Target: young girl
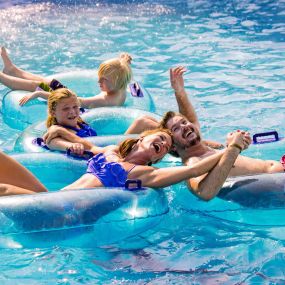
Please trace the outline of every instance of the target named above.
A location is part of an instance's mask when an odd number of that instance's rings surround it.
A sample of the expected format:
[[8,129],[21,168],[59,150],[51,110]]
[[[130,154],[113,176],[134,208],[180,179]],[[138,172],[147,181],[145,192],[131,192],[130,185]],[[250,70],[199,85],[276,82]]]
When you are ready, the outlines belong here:
[[[131,81],[132,71],[130,66],[132,58],[129,54],[124,53],[119,56],[121,57],[108,60],[104,62],[99,66],[98,75],[98,82],[102,92],[96,96],[88,98],[80,98],[81,105],[85,108],[92,108],[106,106],[119,106],[125,103],[126,95],[127,84]],[[47,99],[51,92],[59,88],[65,88],[65,86],[55,79],[50,80],[44,77],[27,72],[19,68],[12,62],[7,53],[6,49],[2,46],[1,51],[1,56],[4,64],[4,68],[2,72],[0,72],[0,82],[4,85],[14,90],[22,90],[31,91],[32,93],[25,96],[20,100],[20,105],[24,105],[31,100],[39,97]]]
[[[55,90],[50,93],[48,100],[48,117],[46,122],[47,128],[53,128],[54,137],[47,142],[48,149],[64,151],[69,148],[74,154],[83,155],[84,150],[89,150],[92,146],[92,144],[82,138],[92,136],[96,136],[97,134],[95,130],[91,128],[88,124],[84,122],[80,116],[80,104],[78,99],[75,93],[68,89],[64,88],[60,88]],[[65,129],[69,134],[69,140],[60,136],[60,132],[56,131],[61,129]]]
[[[199,176],[208,172],[217,164],[221,167],[226,164],[234,164],[235,160],[240,153],[240,149],[244,149],[248,146],[244,140],[244,135],[240,132],[236,132],[231,139],[230,144],[226,150],[210,156],[195,165],[194,167],[184,166],[161,168],[156,168],[149,165],[158,161],[169,151],[172,145],[172,139],[169,130],[161,129],[156,129],[143,134],[137,139],[128,139],[124,141],[119,146],[110,146],[102,148],[94,146],[92,149],[95,155],[88,163],[87,172],[76,181],[63,189],[80,189],[104,186],[107,187],[120,187],[124,186],[127,179],[137,179],[141,180],[143,186],[157,188],[165,187],[182,181],[190,178]],[[25,189],[19,188],[15,190],[12,185],[4,185],[0,192],[0,195],[29,194],[46,191],[46,188],[40,188],[35,191],[28,182],[27,186],[31,189]],[[31,174],[27,172],[25,177],[21,177],[22,182],[31,178]],[[5,168],[6,161],[0,157],[0,164]],[[5,179],[5,183],[12,183],[11,182]]]

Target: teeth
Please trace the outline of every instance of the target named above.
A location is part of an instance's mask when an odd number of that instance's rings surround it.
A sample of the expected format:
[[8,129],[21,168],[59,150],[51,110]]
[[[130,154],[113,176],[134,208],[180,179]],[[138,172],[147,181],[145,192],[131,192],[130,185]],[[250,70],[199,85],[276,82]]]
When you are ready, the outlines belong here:
[[192,132],[194,131],[190,130],[185,133],[185,137],[187,137],[192,134]]

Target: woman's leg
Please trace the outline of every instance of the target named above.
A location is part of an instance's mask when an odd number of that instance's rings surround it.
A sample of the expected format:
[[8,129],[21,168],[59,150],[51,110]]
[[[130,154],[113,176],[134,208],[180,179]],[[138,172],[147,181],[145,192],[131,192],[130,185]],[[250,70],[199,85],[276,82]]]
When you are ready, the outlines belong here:
[[43,184],[28,170],[23,166],[12,158],[0,151],[0,173],[1,193],[9,193],[9,195],[16,194],[30,194],[34,192],[47,192],[47,190]]
[[1,56],[4,64],[3,73],[11,76],[29,80],[34,80],[42,82],[47,80],[44,77],[30,73],[19,68],[13,63],[9,57],[5,48],[3,47],[1,47]]
[[29,80],[16,77],[5,74],[2,72],[0,72],[0,83],[1,83],[7,87],[8,87],[13,90],[22,90],[29,91],[33,92],[39,85],[42,81]]
[[19,187],[13,185],[7,184],[0,184],[0,197],[3,196],[19,195],[26,194],[35,194],[35,192],[30,190]]

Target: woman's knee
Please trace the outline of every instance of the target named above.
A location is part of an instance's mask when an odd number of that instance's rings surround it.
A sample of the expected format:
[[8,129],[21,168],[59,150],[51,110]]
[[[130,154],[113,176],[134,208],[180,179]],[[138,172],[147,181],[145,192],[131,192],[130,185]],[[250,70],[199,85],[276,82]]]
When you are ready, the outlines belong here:
[[9,190],[11,189],[11,185],[2,183],[0,183],[0,196],[10,195],[9,194]]

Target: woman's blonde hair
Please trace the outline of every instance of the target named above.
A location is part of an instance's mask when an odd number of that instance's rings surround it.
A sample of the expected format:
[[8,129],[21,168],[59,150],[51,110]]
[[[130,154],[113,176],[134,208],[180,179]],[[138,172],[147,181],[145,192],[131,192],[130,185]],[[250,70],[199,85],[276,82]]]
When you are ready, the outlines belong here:
[[122,89],[126,89],[128,84],[131,80],[132,76],[132,71],[130,65],[131,57],[127,54],[123,54],[119,57],[121,58],[116,58],[108,60],[100,64],[98,71],[98,78],[103,77],[109,77],[114,87],[114,91],[120,90]]
[[[60,88],[51,92],[48,98],[48,115],[46,123],[47,128],[51,127],[50,126],[58,124],[56,119],[53,113],[55,111],[56,107],[60,100],[65,98],[76,97],[77,99],[77,95],[73,92],[70,90],[66,88]],[[83,123],[83,120],[79,117],[78,121],[79,123]]]
[[144,132],[139,135],[141,136],[135,139],[133,138],[127,139],[121,142],[119,146],[119,156],[120,154],[121,158],[124,158],[130,153],[133,148],[141,138],[150,135],[155,134],[159,132],[163,132],[169,135],[171,138],[172,140],[172,134],[170,131],[170,130],[162,128],[156,128],[156,129],[144,131]]

